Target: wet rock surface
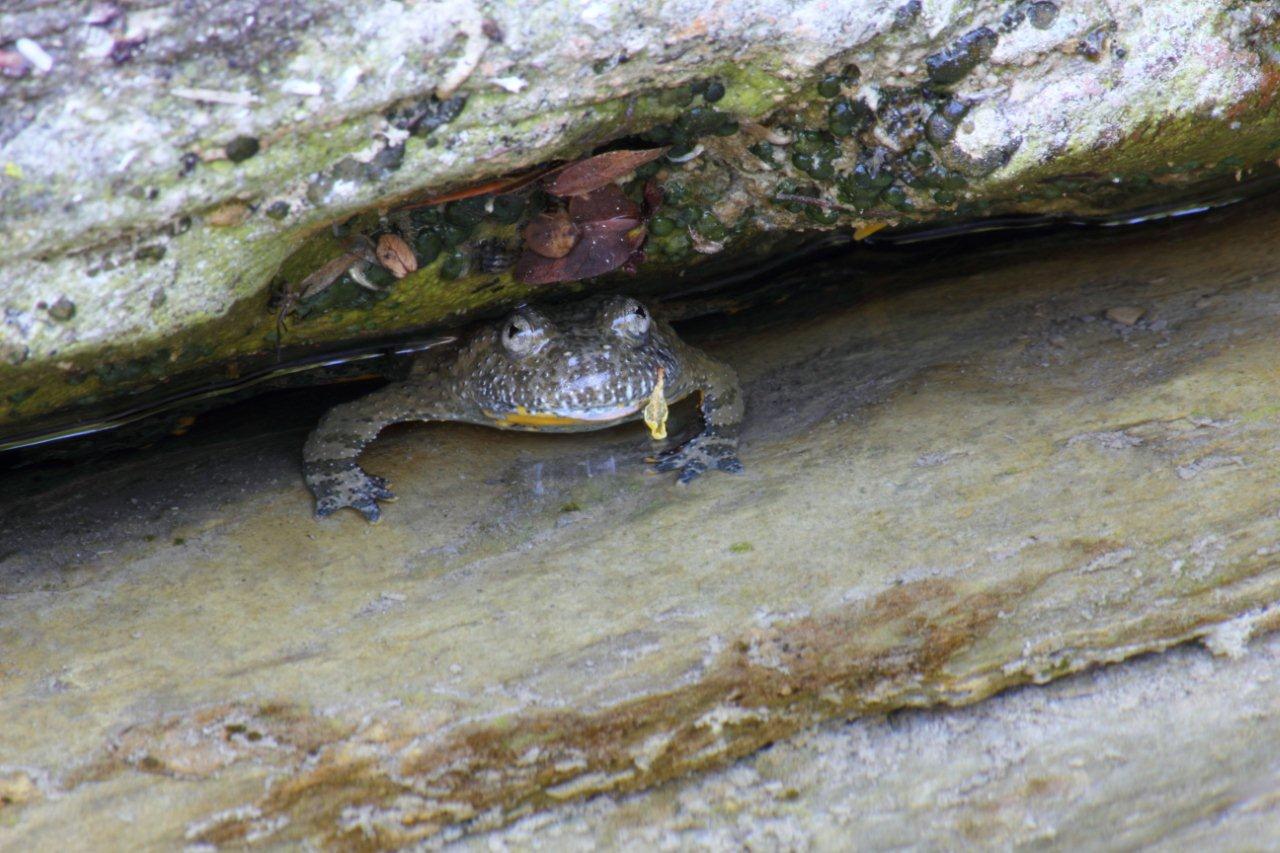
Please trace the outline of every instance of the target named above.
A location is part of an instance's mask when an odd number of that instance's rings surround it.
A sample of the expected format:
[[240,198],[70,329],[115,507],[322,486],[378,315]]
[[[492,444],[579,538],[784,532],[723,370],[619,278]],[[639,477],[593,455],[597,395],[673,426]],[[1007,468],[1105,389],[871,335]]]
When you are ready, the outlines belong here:
[[552,289],[599,286],[570,283],[563,269],[521,276],[516,225],[495,209],[489,222],[414,223],[413,264],[354,264],[340,282],[305,305],[292,305],[303,281],[345,252],[404,228],[405,205],[591,153],[603,145],[671,147],[657,174],[666,212],[652,219],[641,259],[615,234],[606,258],[571,265],[578,279],[635,257],[636,287],[668,291],[677,274],[752,265],[798,235],[830,228],[862,235],[887,226],[1013,213],[1106,213],[1178,198],[1270,168],[1280,144],[1277,56],[1280,16],[1272,2],[1013,2],[913,3],[741,2],[694,8],[683,2],[492,5],[464,0],[428,3],[156,2],[21,2],[0,16],[0,306],[0,437],[64,412],[124,403],[165,383],[223,378],[285,346],[338,347],[420,327],[441,328]]
[[491,850],[556,849],[842,849],[855,837],[861,849],[1023,847],[1181,850],[1250,848],[1280,833],[1280,815],[1275,807],[1277,757],[1269,747],[1280,733],[1280,638],[1252,644],[1243,660],[1212,656],[1206,649],[1187,648],[1055,682],[1050,688],[1018,689],[965,709],[908,711],[821,729],[779,744],[726,770],[633,797],[608,797],[523,819],[511,828],[470,840],[465,849]]
[[316,523],[299,473],[301,441],[332,396],[246,405],[152,448],[70,466],[29,466],[4,473],[0,518],[0,644],[5,650],[0,708],[0,834],[26,845],[73,846],[86,824],[105,845],[306,841],[383,848],[475,832],[599,792],[626,792],[723,764],[823,721],[904,708],[970,704],[1012,685],[1045,681],[1196,638],[1227,654],[1276,622],[1277,575],[1275,317],[1280,310],[1275,203],[1270,199],[1201,218],[1049,245],[1012,243],[969,257],[922,248],[913,274],[834,266],[802,272],[813,289],[769,307],[686,324],[682,335],[738,368],[748,398],[740,477],[706,477],[686,489],[644,472],[651,445],[641,427],[580,436],[534,436],[441,425],[392,428],[361,460],[401,495],[376,527],[349,513]]

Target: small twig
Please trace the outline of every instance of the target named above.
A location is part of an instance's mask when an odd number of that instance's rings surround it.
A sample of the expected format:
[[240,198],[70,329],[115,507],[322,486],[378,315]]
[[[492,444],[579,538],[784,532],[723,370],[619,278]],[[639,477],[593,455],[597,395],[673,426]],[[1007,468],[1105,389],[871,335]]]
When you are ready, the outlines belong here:
[[509,177],[496,179],[477,185],[419,200],[397,208],[398,211],[409,211],[434,206],[448,202],[483,195],[504,195],[523,188],[554,171],[543,167],[536,167],[531,170]]
[[668,155],[668,160],[673,163],[683,163],[691,160],[697,157],[703,153],[704,149],[703,145],[699,144],[686,154],[673,157]]
[[257,102],[258,98],[249,92],[233,92],[201,88],[175,87],[169,90],[170,94],[176,97],[207,103],[213,103],[237,106],[246,106]]
[[286,317],[305,297],[321,293],[330,286],[353,265],[364,258],[365,254],[362,247],[349,245],[348,251],[331,260],[302,280],[296,287],[284,286],[281,293],[276,318],[276,352],[278,361],[284,332],[287,331]]
[[361,261],[358,261],[345,271],[358,285],[372,292],[382,292],[383,288],[376,285],[367,278],[363,270]]
[[747,119],[740,119],[742,129],[750,134],[758,136],[773,145],[790,145],[794,140],[792,135],[776,127],[768,127]]

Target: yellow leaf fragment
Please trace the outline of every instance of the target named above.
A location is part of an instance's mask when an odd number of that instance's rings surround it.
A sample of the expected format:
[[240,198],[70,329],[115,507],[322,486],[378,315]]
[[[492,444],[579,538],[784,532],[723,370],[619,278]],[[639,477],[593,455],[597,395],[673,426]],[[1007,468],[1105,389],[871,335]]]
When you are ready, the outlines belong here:
[[877,222],[872,222],[864,223],[856,227],[853,233],[854,240],[862,240],[888,226],[890,223],[882,221]]
[[664,368],[659,367],[655,385],[643,412],[644,421],[650,431],[652,439],[657,441],[667,438],[666,426],[668,417],[668,406],[666,402],[664,384],[665,372]]
[[212,210],[206,216],[206,224],[216,227],[233,227],[242,224],[250,216],[250,209],[248,205],[240,202],[230,202]]

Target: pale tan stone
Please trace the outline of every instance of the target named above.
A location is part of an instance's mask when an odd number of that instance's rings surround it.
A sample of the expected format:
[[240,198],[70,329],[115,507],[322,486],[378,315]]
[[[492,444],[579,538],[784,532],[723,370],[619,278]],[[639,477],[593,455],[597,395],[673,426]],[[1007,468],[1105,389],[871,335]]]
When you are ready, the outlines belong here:
[[[1274,628],[1280,587],[1274,307],[1280,284],[1271,241],[1280,216],[1259,206],[1156,230],[1009,252],[967,274],[954,257],[906,274],[828,271],[834,290],[735,315],[712,338],[690,336],[741,371],[749,401],[740,477],[706,475],[686,489],[644,472],[638,460],[652,447],[642,427],[582,436],[523,436],[455,425],[395,428],[363,460],[400,494],[377,528],[350,514],[315,523],[297,467],[304,427],[275,424],[172,442],[41,482],[29,471],[6,474],[0,508],[1,762],[47,780],[46,796],[0,810],[0,841],[74,849],[89,826],[97,848],[292,841],[389,847],[489,826],[600,791],[627,791],[725,763],[819,722],[898,708],[972,703],[998,691],[1201,638],[1230,656],[1253,634]],[[1115,304],[1142,304],[1165,323],[1120,329],[1097,318]],[[1044,774],[1045,796],[1068,797],[1084,783],[1070,766]],[[1016,785],[996,805],[1019,820]],[[902,795],[927,803],[928,781]]]

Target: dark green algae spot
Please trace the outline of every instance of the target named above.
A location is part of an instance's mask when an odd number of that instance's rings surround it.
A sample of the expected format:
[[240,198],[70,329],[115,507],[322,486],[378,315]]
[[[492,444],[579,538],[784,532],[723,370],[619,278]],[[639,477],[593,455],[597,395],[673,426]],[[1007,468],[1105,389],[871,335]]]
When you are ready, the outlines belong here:
[[47,310],[50,317],[56,321],[61,322],[65,322],[71,320],[76,314],[76,306],[73,301],[64,296],[60,296]]
[[[791,143],[755,142],[748,151],[776,169],[783,157],[812,183],[787,179],[784,171],[779,173],[775,193],[782,196],[810,196],[815,202],[807,203],[785,198],[775,200],[776,204],[824,228],[839,224],[842,217],[897,218],[931,208],[944,212],[959,201],[958,192],[969,186],[969,179],[947,161],[955,156],[944,150],[940,159],[930,147],[947,148],[970,105],[929,86],[896,89],[882,95],[880,106],[874,111],[865,102],[844,96],[849,80],[857,80],[853,71],[842,76],[828,75],[817,82],[819,94],[840,93],[824,101],[816,100],[781,118],[780,130],[791,130]],[[909,144],[901,153],[886,147],[872,132],[882,123],[890,135]],[[972,170],[992,165],[985,163],[964,163]],[[1008,160],[1003,150],[994,167]]]
[[[421,266],[434,266],[393,285],[397,297],[392,300],[376,300],[359,310],[369,311],[369,319],[390,328],[403,323],[404,316],[412,316],[420,321],[437,321],[444,316],[456,316],[490,303],[495,298],[521,298],[525,290],[504,282],[495,296],[490,292],[482,298],[473,297],[465,281],[459,286],[440,287],[434,282],[441,277],[433,272],[438,266],[420,261]],[[1243,134],[1237,131],[1226,132],[1226,122],[1212,125],[1208,134],[1198,125],[1196,133],[1163,133],[1160,148],[1169,151],[1168,160],[1197,160],[1196,167],[1184,167],[1179,173],[1192,177],[1205,169],[1221,170],[1229,166],[1222,157],[1223,150],[1240,151],[1244,164],[1252,164],[1265,159],[1266,146],[1280,147],[1280,139],[1275,136],[1274,123],[1244,122],[1244,136],[1252,135],[1251,140],[1239,141]],[[922,167],[915,163],[902,164],[900,154],[884,161],[882,172],[891,173],[891,179],[910,189],[909,197],[921,203],[930,196],[937,205],[956,205],[960,214],[973,215],[1019,209],[1020,202],[1013,187],[1005,187],[1004,195],[982,200],[960,200],[967,184],[964,177],[936,164],[931,167]],[[249,341],[257,341],[267,324],[274,325],[274,316],[264,309],[262,301],[247,300],[234,313],[190,336],[183,333],[184,345],[174,347],[183,366],[212,359],[215,354],[225,361],[232,352],[248,352]],[[1102,168],[1094,161],[1084,157],[1070,163],[1055,161],[1051,168],[1060,172],[1104,172],[1124,175],[1123,191],[1135,200],[1157,201],[1161,185],[1151,179],[1158,171],[1151,167],[1151,160],[1158,159],[1149,149],[1135,156],[1127,142],[1120,154],[1120,163],[1109,164]],[[765,95],[759,93],[794,92],[783,82],[772,86],[758,84],[750,69],[726,69],[721,70],[724,82],[730,83],[730,95],[724,99],[731,107],[758,120],[773,107],[764,104]],[[845,161],[838,166],[835,182],[823,182],[824,195],[840,197],[842,202],[870,210],[876,205],[887,205],[873,187],[864,187],[851,178],[849,164]],[[91,363],[83,370],[70,373],[40,369],[46,381],[34,400],[23,403],[33,411],[50,409],[50,402],[77,400],[82,395],[56,392],[55,386],[65,387],[73,381],[82,382],[93,368]],[[804,86],[810,94],[809,126],[826,130],[838,139],[827,112],[835,99],[813,100],[814,87],[820,81],[813,79]],[[298,325],[297,342],[330,338],[345,318]],[[787,147],[761,143],[750,148],[752,153],[776,169],[787,169],[786,161],[791,157]],[[658,247],[659,237],[670,238],[678,256],[687,258],[688,223],[679,223],[668,234],[652,234],[649,246]],[[1023,3],[1028,20],[1038,14],[1056,14],[1056,3]],[[710,88],[707,81],[695,81],[691,86],[693,106],[699,97],[703,97],[703,107],[717,102],[706,96]],[[943,105],[927,89],[937,83],[934,92],[946,92],[945,84],[930,80],[920,91],[920,97],[937,106]],[[456,102],[441,112],[434,107],[429,110],[450,120],[461,112],[461,105]],[[1076,195],[1072,189],[1051,187],[1046,185],[1042,191],[1059,199],[1065,194]],[[1095,182],[1080,192],[1091,193],[1091,202],[1098,192],[1108,192],[1107,199],[1111,199],[1111,188],[1100,186]],[[829,215],[829,211],[821,211],[808,206],[803,213],[816,223]],[[195,340],[209,345],[205,357],[195,356]],[[0,352],[0,368],[4,368],[4,360],[19,361],[21,356]],[[751,91],[745,97],[732,92],[739,82]],[[327,244],[307,242],[312,257]],[[1031,177],[1027,183],[1037,191],[1029,194],[1039,197],[1042,187],[1036,186],[1037,177]],[[851,93],[847,80],[839,97],[849,97]],[[1000,187],[987,186],[983,193],[1001,193]],[[448,254],[448,248],[442,245],[435,260]],[[940,128],[953,134],[956,122],[947,121],[951,128]],[[364,301],[366,292],[352,294],[359,301]],[[1051,181],[1052,173],[1046,173],[1038,181]],[[706,201],[693,201],[692,206],[708,206]],[[686,181],[694,185],[699,178],[687,176]],[[24,368],[21,378],[25,379],[33,372]],[[642,115],[653,106],[645,105],[637,114]],[[431,130],[423,126],[417,133],[428,134]],[[494,282],[494,277],[484,277],[484,283]],[[731,238],[737,227],[736,223],[730,229]],[[668,216],[668,209],[663,209],[659,215]],[[655,251],[654,257],[667,257]],[[389,314],[393,308],[402,314]],[[757,75],[762,79],[768,76],[762,72]],[[1188,158],[1187,152],[1194,152],[1193,158]],[[1019,175],[1019,181],[1025,181],[1025,175]],[[955,47],[962,39],[947,47]],[[840,195],[846,189],[853,192]],[[403,306],[397,304],[403,298]]]
[[1037,0],[1029,5],[1027,15],[1033,27],[1042,30],[1052,26],[1058,15],[1059,10],[1057,4],[1048,0]]
[[235,163],[240,163],[256,155],[260,150],[260,141],[254,137],[244,135],[233,138],[225,147],[225,153],[228,159]]
[[956,83],[965,77],[979,64],[989,58],[996,46],[999,38],[996,32],[988,27],[981,26],[965,34],[944,49],[926,57],[925,62],[927,73],[932,82],[944,85]]

